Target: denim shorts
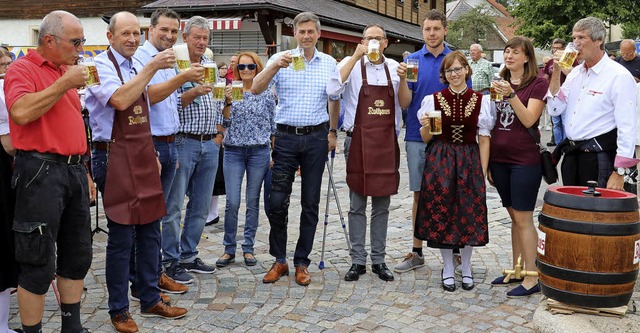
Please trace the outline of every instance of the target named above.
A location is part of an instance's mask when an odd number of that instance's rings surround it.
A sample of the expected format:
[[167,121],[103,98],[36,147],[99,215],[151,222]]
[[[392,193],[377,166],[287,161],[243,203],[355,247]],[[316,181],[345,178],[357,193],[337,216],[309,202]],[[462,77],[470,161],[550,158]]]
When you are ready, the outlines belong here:
[[539,164],[528,166],[503,163],[490,163],[489,167],[493,181],[502,201],[503,207],[511,207],[515,210],[522,211],[533,211],[536,205],[537,197],[541,182],[542,176],[541,167]]
[[13,227],[15,239],[15,257],[20,266],[19,285],[33,294],[42,295],[46,293],[55,273],[62,277],[73,280],[83,280],[90,266],[92,258],[89,200],[86,166],[82,164],[70,165],[60,162],[45,161],[19,151],[15,163],[15,169],[11,185],[16,191],[16,206]]
[[415,192],[419,192],[421,187],[423,172],[425,164],[425,153],[427,144],[423,142],[413,141],[406,141],[405,146],[407,159],[407,163],[409,172],[409,187],[410,191]]

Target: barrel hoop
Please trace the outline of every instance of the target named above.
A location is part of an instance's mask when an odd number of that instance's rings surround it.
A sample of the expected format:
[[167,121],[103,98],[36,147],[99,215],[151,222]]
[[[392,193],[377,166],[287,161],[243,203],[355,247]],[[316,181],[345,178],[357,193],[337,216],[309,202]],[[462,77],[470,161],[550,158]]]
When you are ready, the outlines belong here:
[[609,224],[589,222],[566,220],[548,216],[541,213],[538,217],[539,224],[551,229],[579,234],[585,234],[595,236],[628,236],[640,234],[640,222],[620,224]]
[[632,292],[630,292],[623,294],[607,296],[595,295],[587,295],[579,293],[564,291],[544,285],[544,283],[540,282],[541,292],[548,297],[566,303],[585,307],[600,308],[611,308],[626,305],[628,304],[632,296]]
[[608,285],[624,284],[636,281],[638,274],[638,269],[629,272],[617,273],[599,273],[574,270],[563,268],[548,264],[537,259],[536,264],[539,271],[545,275],[567,281],[578,283]]
[[561,207],[587,211],[608,212],[623,212],[638,211],[638,203],[636,197],[630,198],[605,199],[600,197],[596,197],[578,196],[550,191],[546,191],[544,195],[544,202]]

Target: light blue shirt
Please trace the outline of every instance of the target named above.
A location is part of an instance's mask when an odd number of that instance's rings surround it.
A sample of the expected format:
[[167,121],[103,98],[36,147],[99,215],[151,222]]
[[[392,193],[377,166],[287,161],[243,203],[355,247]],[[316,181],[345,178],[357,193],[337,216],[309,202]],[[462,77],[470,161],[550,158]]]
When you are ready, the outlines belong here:
[[[150,120],[151,132],[153,136],[165,136],[172,135],[178,132],[180,123],[177,109],[178,99],[177,91],[175,91],[165,98],[165,99],[150,106]],[[160,52],[147,40],[136,52],[133,57],[137,62],[143,65],[147,64]],[[176,72],[175,68],[158,70],[148,84],[153,85],[163,83],[171,79],[176,76]]]
[[[86,104],[90,117],[90,124],[92,132],[93,141],[99,141],[103,142],[111,140],[115,109],[108,103],[111,97],[123,84],[119,77],[115,67],[108,57],[108,52],[104,51],[94,58],[100,81],[100,85],[94,86],[87,89]],[[124,82],[128,82],[142,69],[141,65],[133,60],[126,59],[112,48],[110,48],[119,66]]]
[[[278,103],[276,109],[275,120],[276,124],[284,124],[292,126],[311,126],[327,122],[329,118],[327,108],[328,96],[326,92],[326,86],[336,69],[336,60],[324,53],[320,52],[316,49],[310,62],[305,60],[305,71],[293,71],[292,66],[280,69],[273,78],[271,82],[275,86]],[[283,51],[271,56],[265,67],[269,66],[287,51]],[[331,100],[338,100],[340,96],[332,96]]]

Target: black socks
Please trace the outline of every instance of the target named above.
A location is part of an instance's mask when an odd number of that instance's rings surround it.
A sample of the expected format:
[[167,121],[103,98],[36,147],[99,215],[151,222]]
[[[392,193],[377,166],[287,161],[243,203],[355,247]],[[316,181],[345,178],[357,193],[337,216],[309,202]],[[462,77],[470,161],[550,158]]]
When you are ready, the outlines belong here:
[[72,304],[61,304],[60,309],[61,307],[62,323],[61,327],[62,329],[62,333],[76,333],[82,331],[82,326],[80,320],[80,302]]

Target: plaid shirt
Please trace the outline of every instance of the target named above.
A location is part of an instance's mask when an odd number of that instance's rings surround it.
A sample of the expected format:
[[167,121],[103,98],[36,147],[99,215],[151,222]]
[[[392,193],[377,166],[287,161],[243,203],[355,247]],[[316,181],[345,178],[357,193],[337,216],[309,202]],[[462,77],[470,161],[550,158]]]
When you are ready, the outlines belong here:
[[470,59],[469,64],[473,72],[472,77],[472,84],[473,90],[479,92],[484,89],[489,89],[493,75],[493,69],[491,63],[485,59],[481,58],[476,62]]
[[[181,95],[197,85],[193,83],[187,82],[177,90],[179,98],[177,107],[179,116],[180,123],[179,132],[198,135],[217,134],[217,124],[222,124],[222,114],[223,102],[216,102],[212,100],[212,94],[207,94],[196,97],[192,103],[183,109]],[[201,65],[207,59],[204,55],[201,59]]]
[[[271,83],[275,85],[278,102],[276,109],[275,123],[293,126],[309,126],[327,122],[329,118],[327,110],[328,95],[326,93],[326,86],[335,70],[337,64],[335,59],[324,53],[320,52],[316,49],[313,57],[310,62],[305,61],[305,71],[295,72],[291,67],[280,69],[273,78]],[[283,51],[271,56],[265,67],[269,66],[287,51]],[[331,100],[338,100],[340,96],[334,96]]]

